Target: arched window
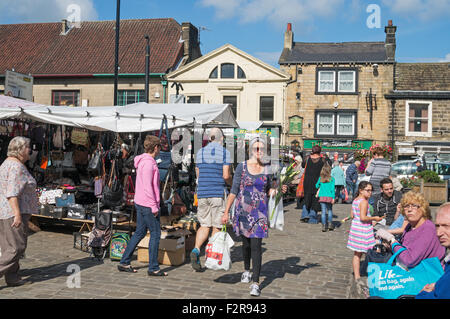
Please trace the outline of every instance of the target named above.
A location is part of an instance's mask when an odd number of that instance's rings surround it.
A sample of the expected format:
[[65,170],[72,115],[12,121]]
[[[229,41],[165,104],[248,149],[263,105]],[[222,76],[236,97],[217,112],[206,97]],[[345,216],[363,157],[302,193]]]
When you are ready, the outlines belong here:
[[221,78],[230,79],[234,79],[235,75],[234,66],[234,64],[230,63],[224,63],[222,64],[221,65]]
[[218,77],[218,67],[216,66],[212,71],[210,74],[209,78],[213,79],[217,79]]
[[237,78],[240,79],[245,79],[246,77],[245,73],[242,69],[241,67],[237,66]]

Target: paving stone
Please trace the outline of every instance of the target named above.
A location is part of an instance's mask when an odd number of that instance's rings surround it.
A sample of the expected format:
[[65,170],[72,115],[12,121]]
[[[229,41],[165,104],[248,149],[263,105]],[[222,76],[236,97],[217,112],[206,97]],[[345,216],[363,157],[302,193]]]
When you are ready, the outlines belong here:
[[[117,262],[107,259],[101,262],[91,259],[88,254],[73,248],[73,235],[65,228],[51,227],[47,229],[29,236],[26,257],[20,261],[23,276],[32,280],[33,284],[26,287],[6,287],[3,278],[0,284],[0,299],[13,299],[36,298],[42,299],[65,298],[76,299],[80,298],[155,299],[163,298],[176,299],[250,299],[249,284],[240,284],[240,277],[244,269],[242,254],[242,242],[237,238],[231,252],[233,263],[232,267],[228,272],[207,270],[201,274],[193,271],[189,262],[177,267],[173,267],[161,265],[161,269],[169,271],[169,278],[151,278],[147,276],[147,264],[133,260],[132,265],[139,269],[137,274],[120,273],[117,269]],[[269,238],[263,240],[262,272],[260,279],[262,291],[261,299],[327,299],[360,298],[352,290],[353,278],[351,264],[353,253],[346,246],[350,226],[349,222],[343,224],[332,232],[321,233],[321,224],[313,225],[300,222],[300,211],[295,209],[295,203],[285,205],[285,231],[269,230]],[[67,272],[67,267],[72,264],[80,266],[81,289],[68,289],[67,280],[72,273]],[[337,204],[333,206],[334,220],[341,220],[349,214],[350,205]],[[204,251],[200,262],[205,263]]]

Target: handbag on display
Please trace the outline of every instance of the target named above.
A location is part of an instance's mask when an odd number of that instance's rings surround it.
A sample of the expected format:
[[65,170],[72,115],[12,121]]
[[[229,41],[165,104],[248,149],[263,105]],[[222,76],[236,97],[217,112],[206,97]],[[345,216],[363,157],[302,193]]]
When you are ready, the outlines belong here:
[[73,163],[76,164],[80,165],[84,165],[88,164],[88,159],[89,153],[88,151],[83,149],[80,147],[78,147],[73,153]]
[[103,192],[103,178],[101,177],[96,177],[94,181],[94,195],[97,197],[101,196]]
[[135,189],[132,178],[130,175],[128,175],[127,180],[126,188],[125,193],[125,202],[127,206],[133,206],[134,204]]
[[101,171],[102,161],[102,154],[101,150],[97,149],[91,158],[88,165],[88,170],[89,170],[93,172],[99,172]]
[[75,196],[73,193],[67,194],[68,193],[63,193],[60,197],[56,197],[55,199],[56,207],[67,207],[72,204],[75,204]]
[[116,167],[116,162],[114,159],[111,170],[111,176],[109,182],[104,186],[103,191],[102,200],[104,205],[111,207],[120,206],[123,200],[123,187],[121,181],[117,178]]
[[86,129],[74,128],[73,127],[71,134],[71,142],[76,145],[81,145],[87,147],[89,146],[89,134],[87,130]]

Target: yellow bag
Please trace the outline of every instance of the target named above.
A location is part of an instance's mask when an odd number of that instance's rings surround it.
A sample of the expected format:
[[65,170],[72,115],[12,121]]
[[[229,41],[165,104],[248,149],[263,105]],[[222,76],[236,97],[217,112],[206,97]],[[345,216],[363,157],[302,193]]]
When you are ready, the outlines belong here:
[[198,207],[198,198],[196,192],[194,195],[194,201],[193,206]]

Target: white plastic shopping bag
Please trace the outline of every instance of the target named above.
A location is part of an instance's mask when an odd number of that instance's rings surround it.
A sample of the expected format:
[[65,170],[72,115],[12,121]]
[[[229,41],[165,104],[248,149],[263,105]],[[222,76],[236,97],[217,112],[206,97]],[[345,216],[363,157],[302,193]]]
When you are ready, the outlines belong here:
[[231,267],[232,262],[231,261],[230,249],[234,244],[234,242],[226,230],[226,227],[224,226],[221,231],[216,233],[215,235],[211,237],[206,247],[206,258],[205,267],[214,270],[223,270],[228,271]]
[[281,231],[283,231],[284,225],[284,217],[283,200],[281,199],[277,205],[273,214],[272,216],[272,213],[274,208],[275,202],[275,196],[271,195],[269,199],[268,208],[268,212],[270,220],[270,225],[269,223],[270,228],[275,228]]

